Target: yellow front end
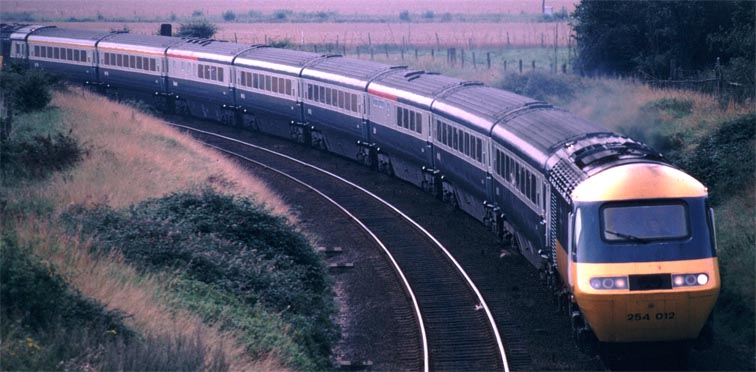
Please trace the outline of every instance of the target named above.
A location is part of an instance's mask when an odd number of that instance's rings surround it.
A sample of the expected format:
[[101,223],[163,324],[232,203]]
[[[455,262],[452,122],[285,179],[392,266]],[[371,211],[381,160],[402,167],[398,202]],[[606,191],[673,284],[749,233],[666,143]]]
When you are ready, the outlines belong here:
[[[601,264],[574,264],[575,279],[574,294],[585,319],[592,328],[598,339],[603,342],[643,342],[689,340],[697,338],[715,304],[720,286],[717,258],[687,261],[643,263]],[[627,289],[594,289],[590,283],[591,278],[602,277],[618,277],[643,274],[668,274],[673,275],[707,273],[708,281],[705,285],[675,287],[668,289],[641,291],[631,291]]]
[[[720,288],[720,279],[713,235],[713,217],[706,203],[707,191],[699,182],[680,170],[662,164],[636,163],[610,168],[589,178],[574,190],[574,236],[572,246],[575,251],[560,257],[568,261],[568,279],[570,289],[586,323],[600,341],[611,343],[671,341],[697,339],[715,304]],[[677,226],[673,233],[653,232],[651,222]],[[625,213],[624,218],[611,219],[614,212]],[[670,212],[668,217],[656,211]]]

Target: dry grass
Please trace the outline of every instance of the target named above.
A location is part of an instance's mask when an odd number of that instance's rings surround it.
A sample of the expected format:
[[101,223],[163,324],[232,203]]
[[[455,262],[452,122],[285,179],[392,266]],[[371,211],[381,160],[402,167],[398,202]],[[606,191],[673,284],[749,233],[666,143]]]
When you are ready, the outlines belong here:
[[203,146],[186,135],[135,109],[112,102],[98,95],[77,89],[70,93],[56,94],[53,104],[69,113],[64,120],[75,136],[89,148],[91,155],[75,168],[68,172],[56,175],[48,182],[25,189],[25,198],[54,200],[58,211],[72,204],[104,203],[116,208],[127,206],[149,198],[160,197],[173,192],[198,188],[210,185],[222,192],[250,196],[264,204],[276,214],[287,215],[287,209],[281,199],[262,182],[250,176],[236,164],[218,153]]
[[[70,93],[56,93],[53,103],[64,111],[64,124],[89,150],[89,156],[73,169],[55,174],[49,179],[8,193],[9,203],[17,205],[30,201],[47,201],[56,215],[70,205],[103,203],[118,208],[171,193],[211,186],[221,192],[253,197],[257,202],[263,202],[276,214],[287,215],[287,209],[278,196],[231,161],[160,122],[127,106],[120,105],[86,91],[75,89]],[[85,295],[104,303],[108,309],[117,309],[129,314],[128,323],[141,334],[159,336],[185,335],[189,339],[199,333],[211,350],[221,349],[232,370],[282,370],[281,363],[272,355],[260,360],[249,360],[234,336],[203,325],[199,318],[184,311],[168,308],[164,305],[169,297],[170,277],[139,274],[118,256],[98,257],[90,255],[90,243],[61,232],[44,216],[21,216],[14,226],[20,243],[34,248],[36,254],[55,266],[66,280]]]
[[653,88],[646,85],[634,82],[609,79],[596,79],[586,89],[579,94],[579,98],[569,103],[566,108],[579,116],[593,120],[600,123],[613,130],[625,129],[637,126],[645,129],[657,123],[643,121],[651,116],[647,112],[649,104],[666,99],[692,102],[692,106],[689,114],[678,118],[664,117],[665,113],[661,112],[663,122],[672,123],[680,127],[674,128],[667,128],[664,132],[683,132],[687,137],[686,143],[693,147],[700,142],[700,136],[705,135],[707,127],[738,117],[752,111],[751,103],[739,104],[731,103],[725,107],[721,106],[717,100],[708,95],[692,91]]
[[[252,2],[245,0],[226,0],[209,2],[204,0],[172,0],[157,2],[146,0],[7,0],[3,2],[4,11],[13,12],[32,12],[38,15],[50,18],[71,17],[92,17],[99,13],[105,17],[138,17],[149,19],[159,16],[165,17],[174,14],[180,17],[189,16],[195,11],[201,11],[206,15],[218,15],[228,10],[238,13],[253,11],[268,13],[283,9],[298,12],[337,12],[343,14],[398,15],[402,11],[406,10],[413,13],[420,13],[431,10],[437,13],[470,14],[496,13],[501,14],[540,13],[541,1],[525,0],[415,0],[411,1],[395,0],[259,0]],[[546,4],[556,10],[563,8],[571,12],[578,0],[547,0]]]
[[124,258],[116,254],[101,257],[90,255],[91,241],[83,241],[78,237],[72,237],[57,231],[46,222],[32,217],[16,230],[21,244],[35,247],[34,254],[45,258],[44,262],[56,268],[56,272],[85,296],[96,299],[106,305],[108,310],[119,310],[127,315],[126,323],[144,336],[155,336],[170,337],[176,335],[190,336],[200,334],[209,356],[221,352],[229,363],[230,370],[283,370],[273,355],[257,360],[252,360],[247,356],[234,334],[220,331],[215,328],[203,325],[200,318],[185,311],[168,308],[164,304],[169,296],[170,279],[168,275],[141,274],[124,262]]

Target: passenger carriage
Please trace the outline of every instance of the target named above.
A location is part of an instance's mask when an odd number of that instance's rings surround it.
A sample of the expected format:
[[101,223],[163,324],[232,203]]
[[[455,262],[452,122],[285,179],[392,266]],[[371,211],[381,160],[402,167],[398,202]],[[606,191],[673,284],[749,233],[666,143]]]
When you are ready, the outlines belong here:
[[160,107],[168,108],[173,102],[167,97],[168,91],[168,70],[165,60],[166,51],[171,47],[180,43],[180,39],[165,36],[151,35],[140,35],[124,33],[114,33],[105,37],[97,43],[99,67],[99,86],[112,96],[141,100],[147,103],[156,104]]
[[96,43],[111,33],[106,32],[78,30],[41,26],[30,26],[20,30],[13,35],[12,60],[19,61],[23,58],[28,58],[28,65],[33,68],[55,73],[79,83],[87,83],[97,81]]
[[339,56],[332,56],[317,60],[305,67],[301,75],[303,110],[304,121],[310,126],[313,145],[352,159],[360,159],[367,163],[370,161],[368,118],[365,105],[367,87],[370,81],[396,68],[382,64],[343,58]]
[[238,122],[247,127],[284,138],[290,138],[302,143],[311,143],[310,134],[303,115],[302,88],[299,77],[304,67],[313,62],[326,57],[320,54],[265,47],[255,47],[239,54],[234,61],[236,80],[236,107]]
[[464,81],[440,75],[418,71],[397,70],[383,75],[373,80],[368,87],[368,98],[367,102],[370,124],[370,141],[376,147],[378,163],[391,167],[391,172],[397,177],[440,195],[441,191],[441,180],[434,168],[431,105],[435,96],[453,87],[459,86]]
[[233,65],[235,57],[241,53],[255,47],[214,40],[200,39],[184,39],[181,43],[169,47],[166,53],[166,59],[168,67],[168,88],[174,99],[177,111],[190,114],[197,117],[229,123],[234,122],[235,92]]
[[490,133],[503,115],[534,100],[485,86],[480,83],[467,83],[459,87],[447,91],[435,99],[433,106],[434,166],[445,178],[444,187],[446,192],[463,211],[484,222],[487,212],[486,206],[491,204],[492,181],[489,175],[489,165],[491,161],[491,148]]

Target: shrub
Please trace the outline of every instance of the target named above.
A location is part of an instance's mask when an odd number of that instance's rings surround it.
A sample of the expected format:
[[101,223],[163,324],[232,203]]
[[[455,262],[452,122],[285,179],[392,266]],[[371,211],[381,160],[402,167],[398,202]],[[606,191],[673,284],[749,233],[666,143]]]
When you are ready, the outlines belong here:
[[179,30],[176,34],[176,36],[186,38],[194,38],[209,39],[213,37],[217,31],[217,26],[204,19],[197,20],[193,20],[188,23],[180,24]]
[[709,187],[712,200],[716,203],[721,201],[737,191],[746,189],[753,181],[753,177],[756,172],[756,122],[756,113],[751,113],[723,123],[716,132],[704,139],[690,156],[684,160],[684,167],[696,177]]
[[511,74],[507,75],[498,83],[494,86],[519,94],[543,101],[551,101],[556,100],[562,103],[570,100],[574,97],[576,92],[582,88],[582,84],[579,78],[571,75],[553,74],[535,71],[522,74]]
[[75,164],[87,154],[86,150],[82,148],[71,134],[58,133],[53,136],[35,136],[28,140],[18,141],[12,139],[4,142],[0,149],[0,171],[3,176],[2,184],[9,184],[15,181],[26,179],[42,178],[54,171],[63,170]]
[[399,19],[402,21],[408,22],[412,20],[411,19],[410,14],[408,10],[404,10],[400,12]]
[[43,72],[36,70],[18,70],[3,72],[0,76],[0,88],[6,97],[10,97],[15,110],[22,113],[26,113],[43,109],[48,105],[52,98],[51,85],[52,81],[50,77]]
[[228,22],[234,21],[236,19],[236,15],[232,10],[228,10],[222,14],[223,19]]
[[124,211],[116,211],[103,206],[89,210],[74,208],[64,216],[72,228],[81,227],[83,232],[97,235],[99,243],[98,250],[105,251],[118,248],[127,260],[150,270],[168,270],[181,272],[189,279],[208,284],[237,298],[247,306],[261,305],[280,314],[290,325],[297,342],[305,346],[311,359],[321,368],[326,367],[331,344],[335,337],[335,327],[330,319],[334,311],[330,290],[322,259],[301,234],[294,232],[283,218],[273,216],[247,199],[240,199],[206,190],[200,194],[178,193],[163,198],[149,200]]
[[288,17],[292,15],[294,13],[290,10],[276,10],[273,14],[275,20],[278,21],[285,21]]

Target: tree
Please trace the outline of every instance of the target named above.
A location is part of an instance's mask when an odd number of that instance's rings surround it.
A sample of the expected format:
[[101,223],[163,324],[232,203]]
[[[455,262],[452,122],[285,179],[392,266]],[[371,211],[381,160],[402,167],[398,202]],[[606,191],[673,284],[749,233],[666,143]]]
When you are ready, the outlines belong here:
[[228,22],[234,21],[236,19],[236,15],[232,10],[228,10],[222,14],[223,19]]
[[753,2],[685,1],[666,1],[644,0],[622,1],[591,1],[585,0],[576,6],[572,25],[575,32],[579,54],[577,63],[581,70],[590,74],[615,72],[624,73],[639,72],[654,78],[667,78],[671,76],[671,64],[683,69],[696,70],[713,67],[718,57],[723,56],[712,47],[711,36],[727,32],[738,26],[732,14],[740,7],[750,8],[753,19]]
[[193,20],[188,23],[181,24],[176,36],[180,37],[189,38],[199,38],[208,39],[212,38],[217,31],[217,26],[211,23],[205,19],[200,19],[196,20]]

